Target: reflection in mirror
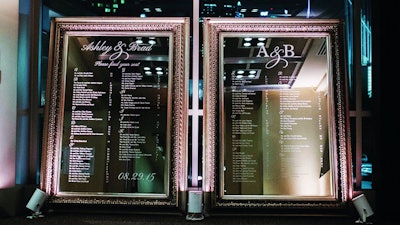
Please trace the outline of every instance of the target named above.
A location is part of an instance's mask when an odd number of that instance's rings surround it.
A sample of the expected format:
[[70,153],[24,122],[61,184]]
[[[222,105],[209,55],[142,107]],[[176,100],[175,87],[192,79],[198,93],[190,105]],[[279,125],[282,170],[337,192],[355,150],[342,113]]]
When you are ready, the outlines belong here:
[[[134,193],[141,194],[162,194],[167,197],[169,176],[167,170],[169,163],[170,150],[168,145],[170,129],[169,93],[171,92],[171,84],[168,74],[171,56],[170,46],[173,42],[170,34],[162,35],[155,33],[120,33],[113,35],[108,35],[104,32],[98,33],[92,32],[89,37],[83,32],[73,32],[66,35],[66,43],[68,47],[65,52],[66,67],[65,72],[65,90],[72,90],[72,94],[66,93],[64,97],[62,152],[58,190],[58,195],[97,195],[101,193],[108,195],[124,194],[128,196]],[[121,49],[115,52],[110,49]]]
[[333,153],[329,152],[328,105],[328,81],[326,77],[329,69],[326,51],[327,37],[323,36],[314,37],[274,35],[268,36],[258,33],[250,33],[240,37],[236,34],[222,35],[224,45],[221,51],[223,62],[222,80],[223,88],[221,99],[224,103],[221,108],[223,125],[221,134],[223,158],[223,175],[221,175],[224,190],[222,191],[224,198],[229,198],[233,195],[248,195],[252,197],[293,196],[304,197],[326,196],[333,197],[334,186],[332,169],[330,158]]

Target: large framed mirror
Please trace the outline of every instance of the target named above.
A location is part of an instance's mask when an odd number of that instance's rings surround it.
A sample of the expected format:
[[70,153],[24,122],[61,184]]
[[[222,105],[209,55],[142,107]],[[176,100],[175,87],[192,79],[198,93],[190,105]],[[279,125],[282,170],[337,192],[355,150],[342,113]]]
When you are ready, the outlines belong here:
[[45,112],[42,175],[41,186],[50,196],[49,202],[55,205],[72,203],[105,205],[152,206],[172,208],[184,208],[184,194],[187,188],[187,109],[188,99],[186,91],[188,87],[189,18],[113,18],[79,17],[77,18],[56,18],[52,19],[49,59],[47,93]]
[[203,189],[210,209],[229,209],[271,210],[295,208],[308,209],[337,209],[346,208],[351,186],[351,159],[350,154],[347,100],[346,65],[344,39],[344,24],[339,20],[238,18],[234,19],[216,18],[206,18],[204,22],[204,69],[205,73],[204,128],[204,172]]

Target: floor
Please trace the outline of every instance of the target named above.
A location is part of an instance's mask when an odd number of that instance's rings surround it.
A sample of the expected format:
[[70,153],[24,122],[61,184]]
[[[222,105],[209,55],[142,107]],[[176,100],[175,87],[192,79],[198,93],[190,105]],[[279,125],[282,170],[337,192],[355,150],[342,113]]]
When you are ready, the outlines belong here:
[[[150,225],[157,224],[170,225],[177,224],[212,225],[233,225],[237,224],[244,225],[352,225],[357,224],[356,222],[357,218],[348,217],[304,216],[234,216],[232,215],[207,216],[200,220],[191,220],[184,215],[161,215],[143,214],[139,215],[135,214],[131,215],[121,214],[99,214],[73,213],[53,213],[40,217],[31,219],[26,216],[19,216],[7,218],[0,218],[0,224],[3,225],[85,225]],[[395,223],[388,221],[373,221],[368,219],[368,224],[383,225],[394,225]]]

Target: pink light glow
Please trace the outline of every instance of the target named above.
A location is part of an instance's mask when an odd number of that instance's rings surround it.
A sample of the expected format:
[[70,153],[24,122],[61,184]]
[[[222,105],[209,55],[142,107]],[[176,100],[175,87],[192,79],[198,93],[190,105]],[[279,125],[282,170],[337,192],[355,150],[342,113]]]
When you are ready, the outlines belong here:
[[0,189],[2,188],[6,188],[11,187],[15,185],[15,157],[14,148],[9,147],[9,148],[4,149],[4,148],[0,150]]

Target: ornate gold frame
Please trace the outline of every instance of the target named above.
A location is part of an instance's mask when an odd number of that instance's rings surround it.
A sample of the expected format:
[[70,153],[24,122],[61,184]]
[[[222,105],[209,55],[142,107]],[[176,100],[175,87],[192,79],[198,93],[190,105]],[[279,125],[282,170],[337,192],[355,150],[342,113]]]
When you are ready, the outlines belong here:
[[[49,204],[67,204],[71,203],[105,205],[140,206],[154,207],[179,208],[185,207],[185,191],[187,191],[187,109],[188,99],[187,95],[189,63],[189,40],[190,30],[188,18],[127,18],[76,17],[72,18],[53,18],[51,26],[46,103],[45,109],[43,149],[40,188],[50,195]],[[94,64],[93,59],[87,58],[83,55],[66,55],[69,45],[67,38],[75,35],[93,37],[101,36],[119,38],[125,41],[129,40],[129,36],[135,37],[140,36],[158,36],[169,40],[168,46],[169,55],[160,56],[155,53],[140,55],[141,60],[153,60],[144,58],[153,56],[167,59],[153,59],[157,60],[166,60],[168,72],[168,91],[165,95],[167,99],[167,114],[165,123],[167,124],[165,157],[167,162],[165,168],[164,178],[166,183],[162,193],[129,193],[109,192],[105,190],[101,192],[88,192],[73,188],[69,191],[60,191],[59,177],[61,173],[60,162],[62,155],[62,140],[64,133],[64,121],[65,99],[72,95],[73,89],[66,87],[67,60],[87,60]],[[131,50],[127,50],[123,54],[129,55]],[[105,49],[93,49],[105,52]]]
[[[211,213],[214,210],[245,210],[265,213],[269,210],[276,211],[296,208],[305,210],[326,209],[339,209],[346,208],[352,188],[351,165],[351,153],[349,141],[349,124],[347,100],[346,53],[344,38],[344,25],[341,20],[333,19],[292,19],[250,18],[205,18],[203,30],[204,42],[204,112],[203,131],[204,141],[203,188],[206,205]],[[289,62],[298,60],[291,59],[289,54],[280,53],[279,60],[271,55],[267,55],[272,49],[263,49],[261,53],[266,54],[270,59],[261,59],[243,54],[232,53],[232,58],[225,57],[232,50],[239,47],[229,43],[233,39],[243,40],[247,37],[261,37],[273,40],[294,41],[308,39],[326,39],[327,65],[325,77],[327,80],[328,118],[326,122],[328,129],[329,161],[331,177],[326,188],[330,190],[328,194],[296,194],[301,192],[292,186],[294,195],[290,192],[252,193],[252,188],[249,182],[247,192],[242,189],[232,194],[226,194],[227,190],[226,186],[227,180],[233,179],[244,180],[240,172],[231,172],[229,177],[225,177],[227,166],[236,167],[225,163],[226,155],[232,151],[238,151],[229,144],[231,131],[225,129],[227,119],[223,116],[227,113],[225,102],[229,86],[224,86],[225,78],[234,73],[224,69],[227,64],[233,67],[244,62],[248,63],[248,69],[255,63],[263,62],[267,66],[268,62],[284,61]],[[248,89],[289,89],[291,84],[278,84],[270,85],[254,85]],[[258,181],[265,185],[265,179],[255,177],[256,172],[249,172],[255,189]],[[287,80],[295,79],[300,68],[294,65],[293,73]],[[301,167],[306,167],[307,161],[302,162],[298,160],[294,162]],[[258,162],[256,158],[249,154],[251,160]],[[244,90],[236,85],[231,89]],[[258,128],[262,126],[261,122],[253,125]],[[277,51],[285,47],[276,45]],[[295,49],[290,44],[288,48]],[[298,58],[303,58],[299,53]],[[308,132],[316,132],[314,129]],[[235,163],[241,163],[237,159]],[[270,137],[264,136],[265,140]],[[235,168],[240,171],[240,167]],[[251,167],[251,164],[245,165]]]

